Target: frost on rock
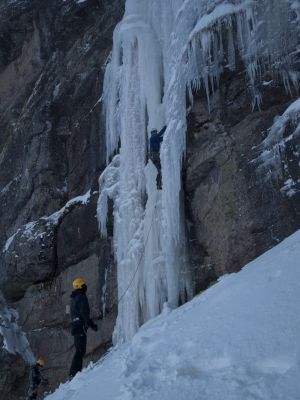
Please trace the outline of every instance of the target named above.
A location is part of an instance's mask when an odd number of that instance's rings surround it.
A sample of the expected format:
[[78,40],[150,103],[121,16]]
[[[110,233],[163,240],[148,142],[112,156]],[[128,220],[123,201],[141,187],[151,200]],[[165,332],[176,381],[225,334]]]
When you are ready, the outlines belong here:
[[[282,80],[288,93],[293,93],[299,87],[299,5],[297,0],[201,0],[127,0],[124,18],[115,29],[112,56],[106,68],[103,97],[106,126],[107,162],[118,151],[118,169],[115,158],[100,179],[100,188],[103,192],[99,199],[98,216],[102,233],[106,234],[107,197],[114,200],[114,248],[118,271],[119,312],[115,332],[115,340],[120,341],[129,339],[143,322],[160,312],[166,300],[172,308],[192,295],[192,289],[185,247],[185,230],[181,176],[182,160],[185,154],[187,102],[192,103],[194,90],[205,90],[209,108],[211,98],[218,87],[221,75],[226,69],[234,71],[244,65],[247,86],[250,94],[253,108],[260,107],[262,100],[260,88],[263,84],[263,75],[267,70],[272,80]],[[160,129],[167,125],[160,153],[162,169],[162,191],[156,189],[153,168],[147,157],[148,142],[151,129]]]
[[[258,148],[261,153],[259,157],[255,161],[258,166],[258,171],[266,176],[283,179],[287,168],[284,155],[288,146],[293,143],[293,155],[299,159],[300,153],[300,145],[299,141],[300,137],[300,99],[298,99],[289,106],[282,115],[277,117],[268,132],[267,136]],[[290,177],[284,181],[281,191],[289,197],[291,197],[300,191],[300,182]]]
[[69,210],[71,208],[76,205],[87,205],[90,200],[91,194],[91,190],[90,190],[84,194],[73,198],[68,201],[61,209],[54,213],[49,216],[41,217],[41,220],[43,220],[47,221],[49,225],[53,224],[56,225],[60,220]]
[[28,341],[25,334],[22,330],[18,323],[18,315],[17,311],[7,306],[0,292],[0,335],[4,336],[3,337],[4,343],[3,348],[13,355],[17,353],[23,358],[26,363],[31,364],[35,363],[35,358],[33,354]]

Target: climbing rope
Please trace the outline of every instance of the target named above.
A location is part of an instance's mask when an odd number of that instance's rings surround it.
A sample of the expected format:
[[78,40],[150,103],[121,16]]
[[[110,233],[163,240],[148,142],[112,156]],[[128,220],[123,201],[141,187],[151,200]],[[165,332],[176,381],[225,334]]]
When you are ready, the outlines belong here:
[[[142,252],[140,259],[135,270],[131,280],[129,284],[124,292],[118,300],[117,304],[115,305],[118,305],[124,297],[129,290],[132,284],[141,264],[142,259],[145,253],[146,244],[148,243],[149,238],[153,223],[154,217],[154,212],[153,210],[150,227],[147,235],[143,251]],[[156,207],[156,205],[154,208],[155,211]]]
[[[119,298],[115,298],[116,302],[112,304],[112,309],[116,306],[120,305],[119,304],[125,296],[131,287],[134,281],[136,275],[140,267],[143,257],[145,253],[145,249],[148,242],[151,230],[153,225],[154,217],[154,212],[157,206],[155,204],[152,214],[151,222],[149,230],[147,234],[145,244],[138,263],[136,268],[130,281],[128,285],[123,293]],[[111,313],[109,312],[105,315],[109,315]],[[104,315],[103,319],[105,317]]]

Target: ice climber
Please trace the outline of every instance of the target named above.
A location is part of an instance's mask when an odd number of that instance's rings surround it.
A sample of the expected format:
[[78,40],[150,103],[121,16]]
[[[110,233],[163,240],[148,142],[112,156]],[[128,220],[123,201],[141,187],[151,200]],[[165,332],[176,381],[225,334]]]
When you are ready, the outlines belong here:
[[94,331],[98,331],[98,326],[90,318],[90,309],[88,299],[86,295],[87,287],[85,282],[82,278],[78,278],[73,281],[73,286],[74,290],[71,295],[71,304],[70,309],[72,322],[71,323],[71,333],[74,338],[75,352],[72,362],[69,374],[70,378],[73,378],[77,372],[81,371],[82,369],[83,358],[86,352],[87,336],[87,331],[90,326]]
[[149,157],[157,169],[158,173],[157,178],[157,185],[160,190],[161,188],[161,173],[160,152],[160,147],[161,143],[163,140],[163,135],[167,127],[165,125],[158,133],[156,129],[151,130],[151,134],[149,142]]
[[44,366],[44,364],[45,364],[43,359],[39,358],[36,362],[36,363],[30,366],[29,379],[29,384],[28,395],[27,399],[30,400],[36,400],[37,398],[38,388],[40,384],[42,379],[41,377],[40,368]]

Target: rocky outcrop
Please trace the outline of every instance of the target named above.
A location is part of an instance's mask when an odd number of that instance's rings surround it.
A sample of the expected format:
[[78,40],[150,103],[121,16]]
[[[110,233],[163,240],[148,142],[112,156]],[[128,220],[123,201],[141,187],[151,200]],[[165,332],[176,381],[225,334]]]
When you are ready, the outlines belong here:
[[282,153],[278,168],[282,172],[278,175],[274,173],[267,174],[265,170],[259,168],[258,158],[262,151],[259,146],[268,133],[268,129],[272,126],[275,117],[282,114],[292,101],[292,97],[287,95],[283,87],[273,81],[262,87],[263,95],[262,109],[252,112],[250,98],[244,80],[244,73],[225,76],[214,99],[211,114],[207,110],[206,98],[196,95],[194,106],[189,116],[188,147],[186,160],[185,181],[186,204],[189,232],[189,243],[191,260],[195,273],[196,291],[204,289],[210,281],[225,273],[235,272],[248,262],[270,248],[300,227],[300,213],[299,192],[295,192],[290,198],[281,190],[286,180],[292,175],[296,182],[300,177],[299,162],[299,140],[293,140]]
[[[98,178],[105,164],[104,128],[101,119],[101,98],[105,63],[111,51],[113,29],[123,13],[123,2],[90,0],[82,1],[71,0],[43,2],[35,0],[3,0],[0,6],[0,215],[1,222],[0,237],[0,285],[8,302],[19,312],[21,325],[26,332],[34,353],[46,360],[44,391],[52,390],[61,382],[66,380],[73,351],[73,345],[69,330],[68,306],[72,280],[77,276],[83,276],[88,283],[92,317],[98,321],[100,332],[89,334],[86,362],[97,359],[109,346],[115,318],[115,310],[111,310],[104,320],[99,320],[104,304],[111,309],[116,295],[115,274],[110,238],[104,241],[99,238],[96,210]],[[26,366],[22,360],[16,361],[16,356],[1,353],[0,399],[16,399],[25,394],[27,382]],[[6,373],[14,361],[16,366],[10,374]],[[89,192],[88,200],[79,197]]]
[[[0,375],[1,399],[24,399],[24,393],[26,389],[24,386],[24,375],[25,371],[24,362],[20,356],[12,355],[1,349],[0,352]],[[0,343],[2,348],[2,340]]]

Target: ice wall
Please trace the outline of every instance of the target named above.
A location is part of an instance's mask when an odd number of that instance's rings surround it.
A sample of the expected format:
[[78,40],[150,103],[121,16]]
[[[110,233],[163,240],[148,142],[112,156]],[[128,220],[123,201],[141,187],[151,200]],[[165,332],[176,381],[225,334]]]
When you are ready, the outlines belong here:
[[[218,86],[223,72],[227,69],[234,71],[242,65],[245,71],[245,83],[249,89],[249,100],[254,108],[260,107],[262,100],[259,88],[262,74],[268,71],[275,78],[283,81],[288,92],[295,90],[300,82],[297,70],[299,41],[299,1],[279,0],[127,0],[124,18],[115,30],[112,56],[106,70],[103,98],[106,121],[106,142],[108,163],[114,153],[119,153],[117,164],[115,157],[100,179],[100,193],[98,211],[101,232],[105,235],[106,227],[107,198],[112,198],[114,202],[114,244],[118,275],[119,309],[114,341],[128,340],[143,322],[160,312],[165,301],[175,308],[179,301],[193,295],[185,247],[185,231],[181,175],[182,161],[185,151],[187,102],[192,103],[194,90],[204,90],[210,108],[210,100]],[[161,129],[166,123],[167,127],[161,149],[162,179],[162,190],[158,191],[155,184],[155,168],[147,159],[149,133],[152,128]]]

